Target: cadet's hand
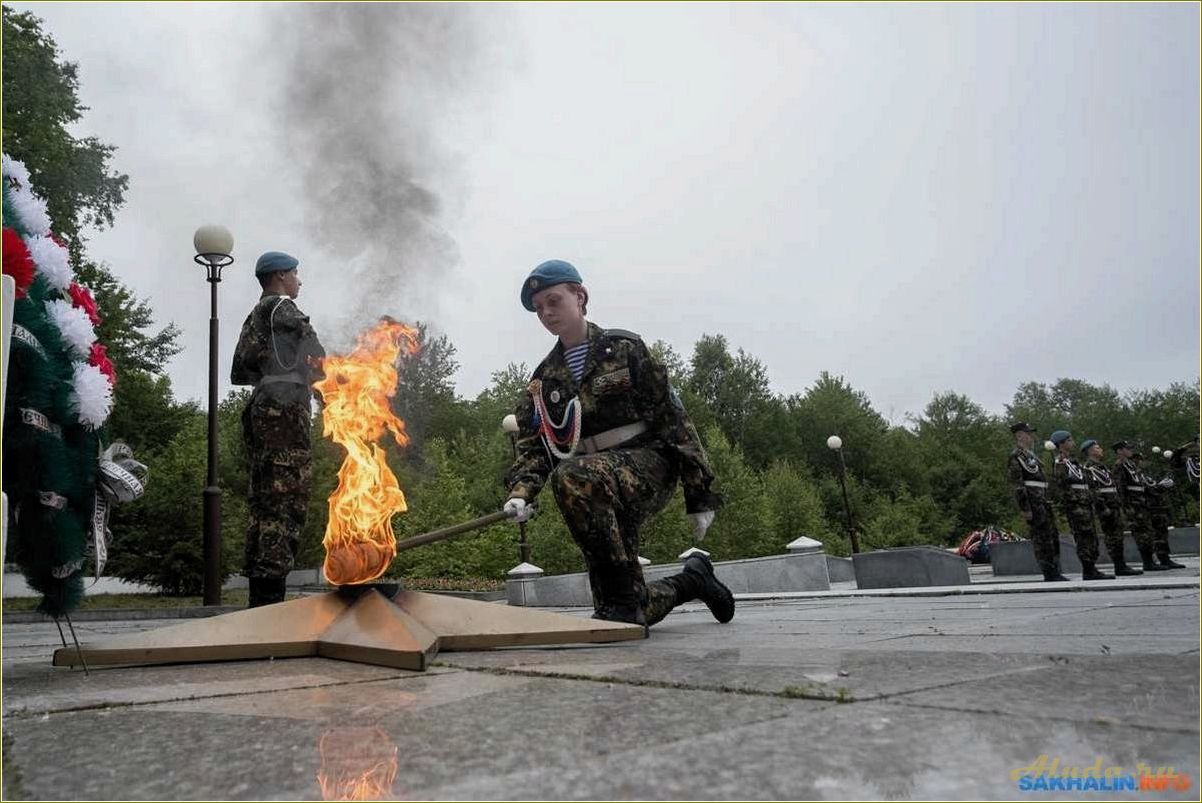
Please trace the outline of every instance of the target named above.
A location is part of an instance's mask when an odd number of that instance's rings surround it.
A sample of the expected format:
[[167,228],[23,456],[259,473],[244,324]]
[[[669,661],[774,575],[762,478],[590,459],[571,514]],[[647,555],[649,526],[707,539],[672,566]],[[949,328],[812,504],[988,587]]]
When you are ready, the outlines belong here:
[[702,541],[715,516],[715,511],[703,511],[696,513],[688,514],[694,530],[694,539],[699,542]]
[[512,497],[504,504],[503,509],[506,513],[512,513],[512,520],[516,523],[524,522],[533,517],[535,510],[533,506],[526,503],[525,500],[519,497]]

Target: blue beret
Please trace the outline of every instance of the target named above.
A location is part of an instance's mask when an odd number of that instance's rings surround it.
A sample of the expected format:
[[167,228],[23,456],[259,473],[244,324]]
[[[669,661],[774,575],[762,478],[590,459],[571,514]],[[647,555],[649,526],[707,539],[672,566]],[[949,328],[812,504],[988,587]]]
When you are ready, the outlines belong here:
[[1071,433],[1064,430],[1056,430],[1050,434],[1050,439],[1054,444],[1058,446],[1071,438]]
[[1087,453],[1092,446],[1097,444],[1097,441],[1094,439],[1086,439],[1081,445],[1081,453]]
[[261,255],[256,263],[255,270],[256,277],[277,272],[283,272],[291,270],[297,267],[299,263],[296,258],[286,253],[278,251],[268,251]]
[[532,298],[535,293],[555,285],[566,283],[583,284],[582,278],[576,268],[568,262],[561,260],[549,260],[538,265],[529,275],[523,283],[521,291],[521,300],[524,307],[533,313],[534,309]]

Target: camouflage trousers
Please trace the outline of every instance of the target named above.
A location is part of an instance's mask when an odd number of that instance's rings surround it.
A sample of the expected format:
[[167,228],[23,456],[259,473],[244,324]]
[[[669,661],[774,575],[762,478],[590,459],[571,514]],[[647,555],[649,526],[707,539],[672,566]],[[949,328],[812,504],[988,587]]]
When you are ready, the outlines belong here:
[[1168,508],[1158,507],[1152,507],[1149,511],[1152,550],[1157,557],[1170,557],[1169,536],[1169,530],[1171,526],[1171,512]]
[[1092,505],[1089,500],[1069,499],[1064,506],[1064,512],[1075,543],[1079,560],[1085,563],[1096,563],[1099,554],[1097,533],[1094,524]]
[[1145,506],[1130,506],[1125,509],[1126,517],[1130,530],[1142,557],[1146,560],[1151,559],[1154,554],[1154,540],[1152,523],[1149,509]]
[[611,450],[594,454],[574,456],[561,461],[551,474],[549,481],[560,510],[574,540],[582,552],[589,574],[595,609],[600,610],[605,603],[602,577],[605,572],[626,572],[633,581],[636,598],[642,601],[646,623],[650,625],[662,620],[673,607],[691,598],[687,590],[694,584],[687,576],[679,575],[646,584],[639,561],[639,527],[666,505],[674,492],[677,476],[669,460],[656,449],[636,448]]
[[1042,572],[1046,575],[1060,573],[1059,535],[1057,530],[1052,505],[1045,500],[1032,500],[1031,505],[1030,535],[1036,558]]
[[311,421],[308,408],[252,398],[242,416],[243,436],[249,459],[249,522],[246,534],[244,571],[247,577],[266,578],[284,578],[292,568],[305,520],[311,484],[312,460],[310,438]]
[[1125,562],[1124,553],[1124,539],[1123,535],[1124,525],[1121,508],[1114,506],[1099,505],[1097,510],[1099,522],[1102,530],[1107,551],[1114,563]]

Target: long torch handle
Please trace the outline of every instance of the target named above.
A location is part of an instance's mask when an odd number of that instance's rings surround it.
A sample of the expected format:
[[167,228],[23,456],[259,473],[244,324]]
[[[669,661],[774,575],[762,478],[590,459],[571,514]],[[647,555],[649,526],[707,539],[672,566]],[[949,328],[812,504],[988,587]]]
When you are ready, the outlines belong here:
[[397,552],[434,542],[445,540],[511,518],[513,514],[503,510],[462,523],[422,534],[397,542],[396,547]]

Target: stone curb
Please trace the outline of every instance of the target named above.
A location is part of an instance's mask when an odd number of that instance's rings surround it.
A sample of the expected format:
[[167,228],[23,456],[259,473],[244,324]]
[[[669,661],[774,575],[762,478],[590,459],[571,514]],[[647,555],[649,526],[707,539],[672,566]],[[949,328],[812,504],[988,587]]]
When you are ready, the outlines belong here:
[[1122,582],[1092,581],[1088,583],[1082,580],[1052,583],[1043,582],[980,583],[967,585],[914,588],[866,589],[857,589],[803,592],[747,593],[733,595],[739,601],[758,601],[863,597],[922,597],[967,595],[1032,593],[1097,592],[1142,590],[1197,589],[1202,585],[1202,578],[1195,576],[1182,578],[1168,578],[1164,581],[1130,581]]

